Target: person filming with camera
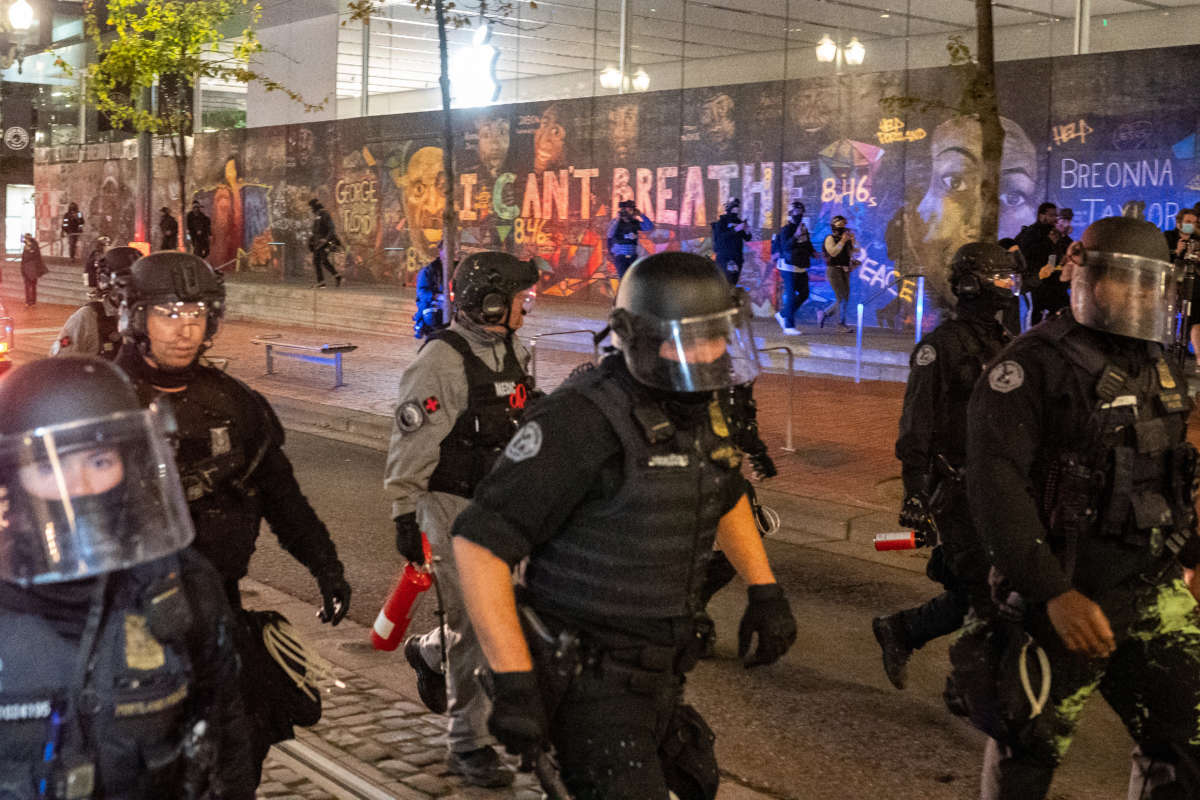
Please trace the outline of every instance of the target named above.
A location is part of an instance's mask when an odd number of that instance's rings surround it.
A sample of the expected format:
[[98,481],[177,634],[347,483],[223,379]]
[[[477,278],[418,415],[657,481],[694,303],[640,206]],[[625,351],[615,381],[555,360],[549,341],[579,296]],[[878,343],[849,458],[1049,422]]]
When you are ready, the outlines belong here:
[[823,247],[826,264],[826,278],[835,293],[836,300],[826,308],[817,312],[818,326],[823,328],[825,320],[836,308],[839,315],[838,328],[842,333],[852,329],[845,323],[850,291],[849,276],[852,269],[858,265],[852,258],[853,251],[857,244],[854,232],[846,228],[846,218],[839,215],[832,218],[830,234],[826,236]]
[[1190,308],[1186,309],[1188,337],[1191,343],[1198,370],[1200,367],[1200,282],[1197,278],[1197,273],[1200,269],[1200,234],[1197,230],[1198,222],[1197,208],[1183,208],[1176,214],[1176,228],[1164,232],[1172,261],[1177,267],[1181,282],[1180,291],[1180,301],[1190,301]]

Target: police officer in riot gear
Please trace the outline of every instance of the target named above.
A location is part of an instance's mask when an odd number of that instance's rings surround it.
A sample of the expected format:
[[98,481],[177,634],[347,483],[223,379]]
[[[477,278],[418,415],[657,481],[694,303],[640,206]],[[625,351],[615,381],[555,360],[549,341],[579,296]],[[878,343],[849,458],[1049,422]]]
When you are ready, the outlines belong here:
[[[177,422],[177,464],[196,531],[195,548],[212,562],[222,577],[229,601],[236,612],[241,606],[237,582],[246,575],[263,518],[267,521],[283,548],[308,568],[317,582],[322,599],[321,619],[337,625],[349,609],[350,589],[331,536],[302,493],[283,449],[284,430],[267,400],[241,382],[200,360],[216,332],[225,307],[225,290],[220,276],[198,256],[177,252],[151,254],[135,262],[128,278],[119,283],[120,327],[125,340],[116,361],[133,379],[142,403],[163,402],[172,406]],[[260,715],[254,703],[264,702],[270,693],[254,682],[262,676],[246,676],[247,709],[257,720]],[[290,729],[266,734],[260,725],[253,745],[260,765],[271,742],[291,735]]]
[[744,263],[744,242],[750,241],[751,235],[748,222],[740,217],[741,201],[739,197],[732,197],[725,201],[724,212],[712,225],[714,255],[718,265],[725,273],[731,285],[736,286],[740,278]]
[[109,250],[102,256],[95,272],[95,284],[89,288],[90,301],[78,309],[67,319],[50,349],[50,356],[65,355],[98,356],[110,360],[115,359],[122,340],[118,324],[118,301],[114,292],[116,282],[126,279],[132,266],[143,254],[132,247],[117,247]]
[[0,388],[0,582],[0,796],[7,798],[127,798],[134,800],[199,797],[253,800],[255,780],[242,737],[246,718],[236,686],[237,662],[230,638],[231,614],[214,568],[187,547],[193,532],[158,409],[143,410],[129,381],[114,366],[95,358],[44,359],[14,370]]
[[[1161,232],[1148,222],[1118,217],[1098,220],[1086,229],[1071,282],[1071,311],[1032,329],[1006,349],[979,382],[969,404],[966,478],[970,510],[997,572],[1027,607],[1024,628],[1047,657],[1051,683],[1047,707],[1029,720],[1029,708],[1003,718],[985,760],[984,796],[1028,800],[1044,797],[1089,696],[1098,688],[1137,742],[1130,796],[1154,798],[1200,797],[1200,629],[1195,608],[1200,585],[1193,571],[1187,584],[1182,568],[1194,569],[1200,559],[1193,494],[1196,452],[1185,437],[1191,404],[1182,374],[1165,359],[1162,345],[1172,322],[1173,274]],[[1039,669],[1028,667],[1036,694]]]
[[[435,566],[446,633],[439,627],[405,642],[405,658],[418,674],[418,691],[426,705],[436,712],[448,711],[449,770],[475,785],[496,786],[511,784],[513,773],[503,768],[486,730],[487,702],[473,674],[483,662],[476,637],[466,615],[450,539],[451,526],[516,429],[520,415],[533,397],[533,384],[528,372],[529,353],[515,335],[532,306],[541,261],[525,261],[501,252],[479,252],[462,259],[451,278],[455,316],[449,328],[434,331],[401,378],[384,484],[393,501],[398,551],[411,562],[424,562],[421,532],[425,532],[437,561]],[[442,673],[443,653],[448,664],[448,676]]]
[[996,316],[1013,303],[1017,267],[1010,254],[995,243],[967,243],[956,252],[950,266],[949,286],[957,301],[955,311],[917,345],[910,359],[910,368],[895,454],[901,461],[905,497],[899,523],[917,532],[926,544],[935,546],[927,567],[928,576],[945,587],[945,592],[920,606],[873,620],[873,632],[882,649],[885,673],[896,688],[904,689],[907,661],[914,650],[961,627],[972,599],[986,602],[989,562],[973,529],[967,508],[962,475],[966,452],[967,405],[975,383],[987,365],[1005,345],[1009,337]]
[[[494,708],[488,727],[510,752],[530,753],[551,743],[558,753],[564,782],[574,798],[663,798],[669,789],[682,798],[714,798],[719,780],[710,730],[696,711],[682,702],[683,674],[694,665],[701,645],[699,590],[715,540],[749,585],[749,604],[739,630],[739,654],[748,666],[773,663],[793,644],[797,630],[789,606],[771,571],[747,501],[738,452],[714,392],[750,381],[759,368],[744,306],[733,300],[727,281],[711,259],[670,251],[639,260],[622,279],[610,320],[618,349],[594,369],[577,373],[533,409],[454,526],[455,553],[470,614],[493,674]],[[528,556],[518,608],[509,570]]]

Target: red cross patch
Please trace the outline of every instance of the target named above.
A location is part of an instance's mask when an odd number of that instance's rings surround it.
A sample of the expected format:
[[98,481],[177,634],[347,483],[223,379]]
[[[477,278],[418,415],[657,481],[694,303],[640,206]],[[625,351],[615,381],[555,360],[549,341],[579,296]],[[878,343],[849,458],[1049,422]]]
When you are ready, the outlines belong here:
[[71,345],[72,341],[70,336],[63,336],[60,340],[60,347],[68,347]]
[[440,407],[440,401],[434,396],[430,396],[424,400],[423,404],[427,413],[431,414],[437,411]]

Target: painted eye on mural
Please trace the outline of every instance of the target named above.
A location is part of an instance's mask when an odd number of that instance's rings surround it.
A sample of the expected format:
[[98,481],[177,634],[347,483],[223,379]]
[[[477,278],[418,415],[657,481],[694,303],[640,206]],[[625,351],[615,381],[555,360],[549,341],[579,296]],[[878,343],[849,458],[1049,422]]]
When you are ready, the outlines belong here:
[[1004,206],[1010,208],[1018,207],[1029,203],[1026,195],[1020,192],[1011,191],[1001,193],[1000,198],[1000,203]]
[[959,192],[964,191],[967,187],[967,182],[961,175],[952,173],[943,175],[941,179],[944,187],[950,191],[955,192]]

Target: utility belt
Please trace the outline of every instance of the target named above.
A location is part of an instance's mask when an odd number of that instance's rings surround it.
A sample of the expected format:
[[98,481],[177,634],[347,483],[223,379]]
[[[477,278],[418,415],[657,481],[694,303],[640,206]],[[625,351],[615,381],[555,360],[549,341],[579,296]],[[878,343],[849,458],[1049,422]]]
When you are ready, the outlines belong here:
[[623,686],[638,694],[653,694],[678,687],[684,674],[694,668],[702,652],[705,639],[712,631],[713,622],[700,615],[694,620],[692,634],[685,644],[675,645],[638,644],[629,646],[614,646],[573,627],[549,622],[531,607],[523,603],[518,606],[522,627],[532,655],[548,714],[552,715],[576,677],[586,672],[602,680]]

